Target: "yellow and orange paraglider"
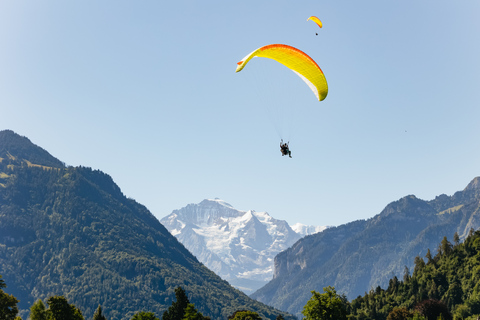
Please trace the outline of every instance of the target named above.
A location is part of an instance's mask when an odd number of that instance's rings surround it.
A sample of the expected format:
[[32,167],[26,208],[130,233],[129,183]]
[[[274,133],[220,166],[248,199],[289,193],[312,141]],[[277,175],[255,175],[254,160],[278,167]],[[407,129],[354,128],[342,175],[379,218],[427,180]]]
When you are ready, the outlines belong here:
[[314,21],[321,29],[322,27],[322,23],[319,18],[315,16],[312,16],[308,18],[307,21],[310,20]]
[[240,72],[253,57],[262,57],[272,59],[284,65],[293,71],[304,80],[314,93],[319,101],[321,101],[325,99],[328,93],[328,87],[326,79],[323,72],[314,60],[302,51],[291,46],[282,44],[271,44],[259,48],[249,54],[236,64],[238,64],[236,72]]

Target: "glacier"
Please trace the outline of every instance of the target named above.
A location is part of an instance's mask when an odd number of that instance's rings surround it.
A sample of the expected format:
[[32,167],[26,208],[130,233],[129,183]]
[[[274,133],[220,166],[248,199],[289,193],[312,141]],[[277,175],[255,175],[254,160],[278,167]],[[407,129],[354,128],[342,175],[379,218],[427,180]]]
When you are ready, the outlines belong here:
[[167,216],[161,219],[161,223],[202,263],[232,285],[247,294],[251,294],[271,280],[274,272],[274,257],[291,246],[301,238],[307,235],[323,231],[326,226],[309,226],[297,223],[291,227],[286,221],[275,219],[266,212],[257,212],[253,210],[244,211],[235,209],[232,205],[220,199],[206,199],[197,204],[190,204],[173,212]]

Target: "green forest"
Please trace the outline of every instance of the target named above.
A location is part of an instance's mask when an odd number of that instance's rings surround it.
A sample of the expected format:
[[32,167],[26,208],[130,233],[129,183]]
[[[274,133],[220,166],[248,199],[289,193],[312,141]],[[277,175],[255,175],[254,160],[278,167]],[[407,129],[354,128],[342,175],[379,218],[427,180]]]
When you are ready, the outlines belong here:
[[[51,296],[46,301],[48,307],[46,307],[44,302],[40,299],[35,302],[30,308],[29,319],[34,320],[85,320],[81,310],[73,304],[69,303],[67,299],[63,296]],[[192,320],[210,320],[210,318],[202,315],[189,300],[185,292],[180,286],[175,289],[175,295],[176,299],[169,308],[165,311],[161,317],[162,320],[175,320],[179,319]],[[21,320],[22,318],[17,316],[18,310],[17,306],[18,300],[12,295],[7,294],[0,289],[0,319],[3,320]],[[139,311],[133,315],[132,320],[159,320],[153,312],[149,311]],[[102,312],[102,308],[99,304],[93,316],[93,320],[108,320]],[[6,286],[0,274],[0,288],[5,288]]]
[[[454,234],[454,243],[449,242],[445,236],[433,257],[429,249],[425,258],[416,256],[414,269],[412,273],[406,267],[402,281],[395,276],[389,282],[388,288],[384,289],[379,286],[349,302],[344,295],[338,294],[333,287],[325,287],[323,294],[312,290],[312,296],[303,309],[304,320],[348,319],[353,320],[399,320],[403,319],[428,320],[477,319],[480,315],[480,231],[471,231],[464,242],[460,243],[458,235]],[[40,299],[30,307],[30,320],[84,320],[81,310],[71,304],[63,297],[54,296],[47,299],[48,309]],[[208,315],[204,315],[196,309],[194,304],[189,301],[187,294],[180,286],[175,289],[176,300],[161,316],[161,320],[203,320],[210,319]],[[0,277],[0,320],[19,320],[17,305],[18,301],[14,296],[4,292],[5,282]],[[227,319],[242,320],[250,320],[261,319],[258,313],[248,310],[237,310]],[[160,319],[152,312],[147,310],[134,313],[132,320],[153,320]],[[102,313],[102,307],[98,305],[92,320],[107,320]],[[278,315],[277,320],[284,319],[282,315]]]
[[280,311],[252,299],[229,284],[203,265],[173,236],[164,227],[145,206],[125,196],[109,175],[87,167],[66,167],[42,149],[35,146],[27,139],[10,132],[0,131],[0,273],[8,286],[8,292],[17,298],[18,315],[26,320],[31,306],[39,299],[47,303],[50,297],[63,296],[89,318],[100,304],[103,309],[103,314],[110,319],[129,320],[139,311],[155,312],[159,315],[169,308],[175,296],[175,288],[180,287],[187,292],[190,300],[200,312],[214,319],[224,319],[238,310],[248,309],[256,312],[264,318],[275,319],[280,313],[286,320],[294,318],[287,313]]
[[[349,305],[350,318],[359,319],[399,319],[412,318],[417,312],[429,307],[439,311],[434,316],[442,315],[442,319],[476,319],[480,314],[480,231],[471,231],[463,243],[459,243],[459,237],[455,233],[453,245],[445,236],[437,249],[434,257],[429,250],[424,258],[417,256],[414,261],[414,269],[412,273],[407,267],[401,280],[394,276],[389,282],[388,288],[384,289],[378,287],[353,300]],[[428,320],[432,320],[432,315],[425,314]],[[396,314],[403,314],[404,316],[397,318]]]

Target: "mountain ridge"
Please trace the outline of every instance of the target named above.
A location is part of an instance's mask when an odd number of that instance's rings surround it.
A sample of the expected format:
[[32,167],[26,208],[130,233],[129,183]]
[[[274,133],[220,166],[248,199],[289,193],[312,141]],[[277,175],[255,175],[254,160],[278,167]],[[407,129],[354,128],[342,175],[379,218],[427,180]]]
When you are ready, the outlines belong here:
[[[181,285],[197,309],[213,319],[224,319],[238,309],[246,308],[256,311],[265,318],[274,319],[280,314],[286,318],[293,320],[292,316],[251,299],[231,286],[199,262],[151,213],[146,207],[126,197],[108,174],[85,167],[63,167],[48,154],[29,141],[9,131],[0,131],[0,143],[7,135],[10,142],[16,139],[22,146],[16,149],[13,141],[8,146],[0,144],[1,155],[11,154],[0,159],[0,266],[3,278],[9,284],[9,292],[19,299],[20,315],[25,318],[31,305],[38,299],[45,300],[52,295],[63,295],[89,318],[100,304],[108,319],[130,319],[136,311],[152,311],[159,317],[170,305],[175,296],[174,289]],[[55,170],[51,167],[45,168],[46,163],[56,165]],[[27,160],[34,164],[43,163],[38,166],[26,165]],[[29,156],[29,150],[36,155]]]
[[64,168],[65,164],[40,147],[32,143],[27,137],[21,136],[10,130],[2,130],[0,133],[0,158],[11,158],[13,154],[21,159],[37,165],[58,168]]
[[[244,211],[235,209],[232,205],[223,200],[216,198],[214,199],[206,199],[197,204],[189,204],[181,209],[173,210],[171,214],[161,219],[166,228],[174,235],[203,263],[233,285],[248,294],[267,283],[273,277],[273,259],[275,255],[290,246],[303,236],[292,229],[286,221],[273,218],[266,212],[257,212],[253,210]],[[300,225],[299,229],[306,233],[311,232],[318,232],[326,228]]]
[[300,311],[307,301],[311,290],[322,291],[323,287],[331,285],[351,299],[379,285],[385,286],[393,274],[401,277],[406,265],[410,270],[416,255],[424,256],[428,247],[433,251],[444,236],[452,236],[456,231],[463,240],[471,228],[476,229],[480,228],[480,178],[476,177],[464,189],[451,196],[441,195],[430,201],[422,200],[413,195],[408,195],[390,203],[378,214],[368,220],[359,220],[343,225],[326,229],[322,232],[301,239],[291,247],[275,257],[275,270],[273,280],[250,296],[256,299],[301,317]]

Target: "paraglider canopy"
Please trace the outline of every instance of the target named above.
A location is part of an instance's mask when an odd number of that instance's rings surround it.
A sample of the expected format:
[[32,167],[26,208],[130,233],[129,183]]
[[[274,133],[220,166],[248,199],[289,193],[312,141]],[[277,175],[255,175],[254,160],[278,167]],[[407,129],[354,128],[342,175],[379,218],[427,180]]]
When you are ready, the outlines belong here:
[[312,16],[308,18],[307,21],[310,20],[314,21],[321,29],[322,27],[322,23],[319,18],[315,16]]
[[253,57],[262,57],[272,59],[284,65],[296,73],[310,88],[314,93],[319,101],[321,101],[325,99],[328,93],[328,87],[327,82],[322,70],[312,58],[302,51],[289,45],[281,44],[271,44],[259,48],[250,53],[239,62],[237,64],[236,72],[240,72]]

